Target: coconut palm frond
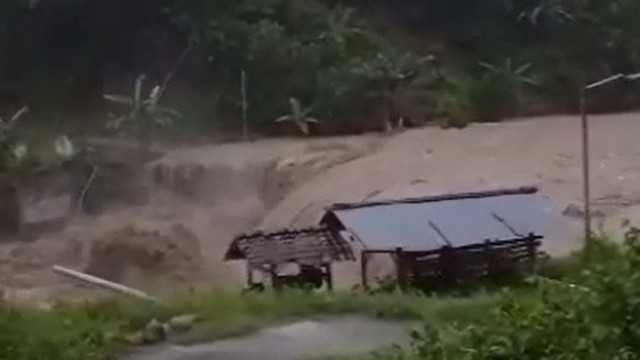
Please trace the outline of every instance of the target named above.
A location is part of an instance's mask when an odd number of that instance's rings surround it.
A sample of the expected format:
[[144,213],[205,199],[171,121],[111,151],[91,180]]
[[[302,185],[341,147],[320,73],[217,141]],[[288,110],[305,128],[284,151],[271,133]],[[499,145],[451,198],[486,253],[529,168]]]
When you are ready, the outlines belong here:
[[308,123],[304,121],[295,121],[296,124],[300,131],[305,135],[309,135],[310,132]]
[[485,69],[490,71],[494,71],[496,70],[496,66],[492,64],[486,62],[482,62],[482,61],[478,63],[479,66]]
[[141,102],[142,98],[142,89],[144,82],[146,78],[146,75],[142,74],[136,78],[134,89],[134,97],[133,99],[134,105],[138,106]]
[[29,108],[28,106],[24,106],[21,108],[12,115],[9,121],[9,122],[14,123],[18,121],[21,118],[26,115],[29,110]]
[[319,121],[313,117],[307,116],[312,112],[312,107],[308,107],[303,109],[300,102],[297,98],[291,97],[289,101],[291,109],[290,108],[291,112],[276,119],[275,120],[276,123],[289,122],[293,122],[303,135],[309,135],[310,131],[309,123],[317,124]]
[[293,117],[290,115],[285,115],[280,117],[275,120],[276,123],[287,122],[288,122],[292,121]]
[[156,107],[154,111],[154,113],[159,115],[160,116],[165,116],[170,117],[174,119],[178,119],[183,117],[182,113],[174,109],[163,107]]
[[289,100],[291,107],[291,114],[294,118],[298,119],[302,117],[302,111],[300,101],[296,98],[290,98]]
[[70,158],[74,155],[75,151],[74,147],[72,143],[69,138],[65,135],[55,138],[54,145],[54,149],[58,155],[64,158]]
[[158,85],[153,88],[148,98],[148,99],[145,100],[145,104],[150,107],[151,110],[154,110],[157,106],[159,102],[160,96],[160,86]]
[[525,63],[516,69],[514,72],[517,75],[521,75],[525,73],[529,70],[531,69],[532,65],[531,63]]
[[118,95],[106,94],[102,97],[106,100],[116,104],[130,106],[134,104],[134,100],[131,98],[126,96]]
[[107,130],[116,131],[120,130],[123,126],[130,118],[127,116],[121,116],[110,121],[105,124],[105,129]]
[[160,115],[155,117],[154,118],[154,122],[156,125],[165,126],[169,126],[174,124],[174,118],[170,116]]

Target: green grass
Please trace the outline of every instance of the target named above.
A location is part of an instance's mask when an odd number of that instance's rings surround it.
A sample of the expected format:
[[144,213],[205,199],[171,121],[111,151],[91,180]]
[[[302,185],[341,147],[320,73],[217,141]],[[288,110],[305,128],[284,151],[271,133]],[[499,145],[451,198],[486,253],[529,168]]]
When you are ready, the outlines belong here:
[[481,293],[465,298],[444,298],[398,293],[372,295],[359,293],[310,294],[295,291],[278,294],[269,293],[244,295],[218,291],[201,291],[172,299],[170,306],[161,307],[133,302],[111,300],[91,303],[87,302],[57,305],[52,310],[41,310],[21,308],[4,308],[0,310],[0,360],[20,359],[79,360],[107,358],[127,349],[122,337],[141,328],[152,318],[166,320],[175,314],[194,313],[200,315],[201,321],[193,331],[174,340],[183,343],[209,340],[243,334],[271,324],[314,315],[331,315],[358,313],[385,318],[423,320],[435,325],[453,322],[469,322],[482,318],[498,299],[493,295]]

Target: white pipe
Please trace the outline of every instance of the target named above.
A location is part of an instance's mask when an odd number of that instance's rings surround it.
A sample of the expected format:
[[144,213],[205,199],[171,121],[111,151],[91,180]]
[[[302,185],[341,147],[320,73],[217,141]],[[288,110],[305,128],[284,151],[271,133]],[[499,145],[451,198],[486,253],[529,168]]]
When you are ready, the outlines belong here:
[[51,268],[55,273],[77,280],[87,283],[109,290],[141,300],[152,302],[157,304],[161,304],[160,300],[147,294],[143,291],[128,287],[124,285],[106,280],[95,276],[90,275],[64,267],[55,265]]

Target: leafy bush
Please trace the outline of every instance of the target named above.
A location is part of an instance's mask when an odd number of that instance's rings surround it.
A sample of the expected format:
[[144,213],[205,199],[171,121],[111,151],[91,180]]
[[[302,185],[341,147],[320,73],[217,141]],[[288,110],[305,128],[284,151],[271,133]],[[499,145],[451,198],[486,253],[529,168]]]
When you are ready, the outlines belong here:
[[449,126],[461,127],[472,121],[488,122],[493,121],[500,121],[508,117],[518,115],[521,110],[521,105],[525,90],[525,86],[531,86],[538,83],[529,75],[531,64],[527,63],[516,66],[510,57],[501,62],[496,64],[480,62],[481,71],[473,77],[463,74],[456,74],[445,81],[438,99],[437,112],[447,120]]
[[12,175],[22,167],[23,162],[28,154],[28,150],[25,144],[20,142],[16,134],[16,128],[21,118],[23,118],[28,111],[28,107],[24,107],[5,118],[0,117],[0,174],[8,175]]
[[582,272],[561,280],[535,279],[537,286],[531,291],[523,294],[507,290],[501,303],[492,314],[470,326],[435,327],[427,325],[423,331],[415,334],[411,348],[373,356],[382,359],[467,359],[471,360],[494,359],[640,359],[640,272],[640,244],[633,242],[624,246],[600,243],[594,249],[594,253]]
[[118,324],[112,320],[106,325],[104,320],[88,313],[89,307],[79,307],[60,309],[51,312],[36,310],[20,310],[0,307],[0,359],[12,360],[16,359],[27,360],[49,359],[54,360],[70,360],[103,359],[109,348],[115,345],[113,337],[109,334],[115,334]]

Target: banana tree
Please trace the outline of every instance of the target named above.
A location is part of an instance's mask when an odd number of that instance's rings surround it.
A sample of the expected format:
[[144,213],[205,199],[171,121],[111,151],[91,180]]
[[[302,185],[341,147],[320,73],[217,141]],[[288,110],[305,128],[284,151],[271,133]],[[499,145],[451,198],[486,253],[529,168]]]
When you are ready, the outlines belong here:
[[574,15],[570,12],[566,6],[566,2],[561,0],[540,0],[539,2],[535,3],[531,6],[522,9],[518,15],[518,21],[526,20],[532,25],[537,27],[544,23],[548,25],[557,24],[563,24],[571,22],[574,18]]
[[356,65],[353,69],[353,73],[362,78],[370,94],[384,107],[383,122],[387,128],[389,125],[389,120],[396,115],[396,94],[400,86],[413,82],[418,76],[422,67],[427,63],[434,60],[433,56],[420,57],[407,53],[401,55],[392,53],[392,54],[379,53],[373,58],[362,62]]
[[513,83],[534,85],[537,83],[529,73],[531,72],[532,64],[530,63],[525,63],[518,65],[510,57],[505,59],[502,63],[493,64],[480,61],[479,66],[485,69],[490,74],[494,76],[498,76],[506,79]]
[[0,173],[7,173],[16,169],[23,159],[27,156],[28,150],[26,146],[18,140],[15,130],[17,125],[22,118],[25,117],[29,110],[28,106],[24,106],[9,116],[7,117],[0,117]]
[[346,51],[347,43],[351,41],[368,41],[366,32],[354,23],[354,17],[355,9],[341,6],[337,6],[332,9],[328,17],[326,30],[320,33],[319,40],[328,40],[337,44],[342,52]]
[[15,130],[19,120],[25,116],[29,108],[25,106],[9,116],[5,117],[0,117],[0,198],[0,231],[3,232],[9,231],[14,232],[19,229],[20,217],[20,206],[16,190],[16,186],[20,181],[21,164],[27,155],[27,147],[20,142]]
[[532,64],[527,62],[518,64],[510,57],[501,62],[493,64],[480,61],[479,66],[485,70],[483,81],[492,83],[494,88],[502,87],[502,89],[512,96],[514,100],[515,111],[519,111],[519,109],[522,104],[523,90],[525,86],[533,86],[537,84],[535,77],[531,74],[532,68]]
[[291,110],[289,114],[284,115],[280,117],[275,120],[276,123],[289,122],[295,124],[302,134],[306,135],[310,135],[310,124],[317,124],[320,122],[318,120],[308,115],[311,113],[311,107],[304,108],[303,110],[300,101],[296,98],[290,98],[289,101]]
[[137,137],[139,150],[142,156],[148,155],[150,151],[150,140],[152,129],[156,126],[165,127],[173,124],[175,120],[179,119],[182,115],[176,110],[160,106],[159,105],[160,100],[165,88],[156,85],[150,92],[148,96],[143,97],[143,87],[146,76],[143,73],[136,78],[132,96],[105,94],[104,99],[114,104],[128,108],[127,112],[107,123],[107,129],[119,131],[126,127],[132,127]]

